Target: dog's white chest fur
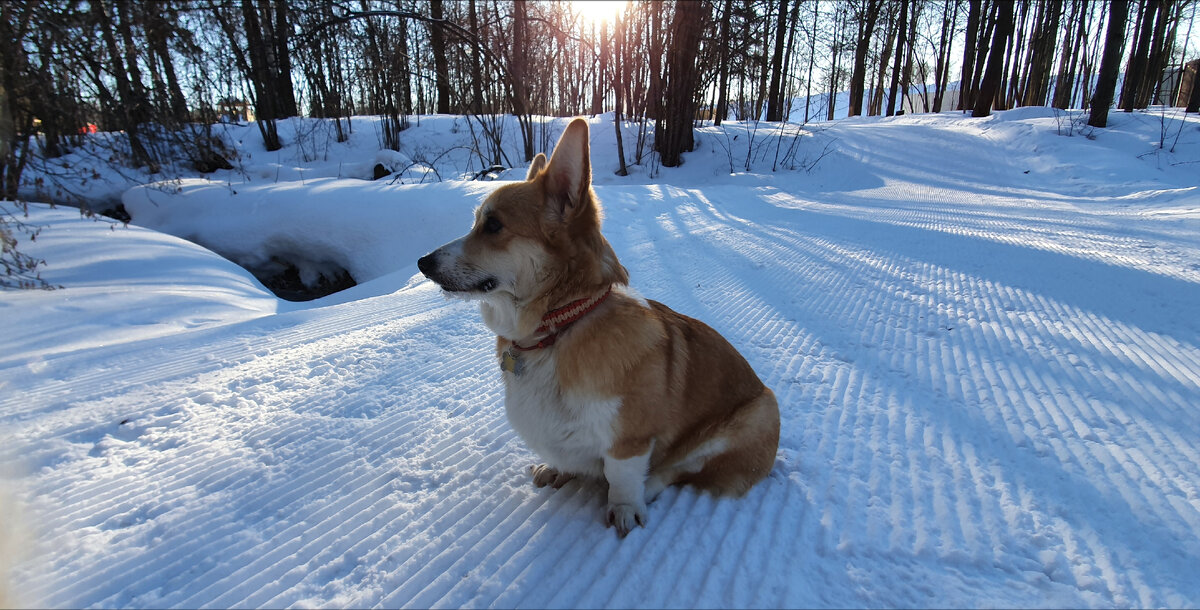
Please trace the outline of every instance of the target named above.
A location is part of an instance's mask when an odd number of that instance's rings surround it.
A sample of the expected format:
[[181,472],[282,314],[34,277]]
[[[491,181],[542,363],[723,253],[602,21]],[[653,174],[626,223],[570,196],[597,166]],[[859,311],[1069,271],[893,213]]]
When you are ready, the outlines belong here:
[[553,354],[519,355],[524,361],[519,375],[507,371],[503,372],[506,390],[505,407],[509,422],[529,447],[552,467],[578,475],[604,476],[604,455],[611,447],[614,439],[616,418],[621,402],[619,398],[603,399],[564,394],[557,381]]

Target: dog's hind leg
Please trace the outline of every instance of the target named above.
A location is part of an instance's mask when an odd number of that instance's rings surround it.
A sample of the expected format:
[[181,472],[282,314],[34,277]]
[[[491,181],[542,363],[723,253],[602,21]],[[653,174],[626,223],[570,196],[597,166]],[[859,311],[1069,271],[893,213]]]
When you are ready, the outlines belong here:
[[676,482],[693,485],[720,495],[741,496],[769,473],[775,461],[780,425],[778,408],[775,395],[766,387],[761,395],[741,407],[727,423],[720,438],[721,443],[714,443],[712,447],[721,449],[703,457],[701,461],[689,456],[690,467],[681,472]]
[[669,474],[670,480],[666,479],[658,473],[651,473],[647,478],[645,484],[645,500],[647,504],[652,503],[665,488],[673,482],[674,476],[673,472]]

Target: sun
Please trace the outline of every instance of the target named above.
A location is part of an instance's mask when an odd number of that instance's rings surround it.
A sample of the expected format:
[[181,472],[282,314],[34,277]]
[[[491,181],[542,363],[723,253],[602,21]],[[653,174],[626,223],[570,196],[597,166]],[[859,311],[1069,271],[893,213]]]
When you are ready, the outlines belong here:
[[626,0],[572,0],[571,4],[573,12],[579,15],[586,21],[598,23],[598,22],[611,20],[625,9],[627,3]]

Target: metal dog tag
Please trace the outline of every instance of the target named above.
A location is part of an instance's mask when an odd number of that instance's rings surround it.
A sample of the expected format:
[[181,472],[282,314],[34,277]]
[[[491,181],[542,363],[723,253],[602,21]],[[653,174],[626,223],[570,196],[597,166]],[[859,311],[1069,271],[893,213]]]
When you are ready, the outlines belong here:
[[519,356],[510,349],[505,351],[501,358],[501,367],[502,371],[510,372],[517,376],[521,375],[523,371],[523,363]]

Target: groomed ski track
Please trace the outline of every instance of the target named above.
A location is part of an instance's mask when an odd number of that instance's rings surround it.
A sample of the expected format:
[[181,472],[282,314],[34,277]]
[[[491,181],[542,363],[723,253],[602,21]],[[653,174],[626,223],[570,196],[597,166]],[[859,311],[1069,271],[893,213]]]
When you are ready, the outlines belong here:
[[[35,549],[15,574],[19,598],[54,607],[547,607],[1086,606],[1195,607],[1200,591],[1200,233],[1145,206],[1179,194],[1137,186],[1097,193],[1064,177],[1031,175],[1027,189],[1010,186],[1021,165],[982,167],[977,175],[905,173],[905,159],[919,144],[882,136],[845,141],[840,154],[862,172],[852,190],[833,185],[598,186],[607,213],[606,232],[641,293],[708,322],[739,348],[780,399],[783,429],[778,460],[768,479],[741,499],[715,499],[688,489],[668,489],[650,508],[648,525],[621,541],[603,523],[604,488],[574,481],[559,491],[533,489],[524,468],[536,460],[506,423],[492,339],[473,304],[446,299],[426,281],[357,301],[0,368],[0,412],[16,444],[41,448],[22,457],[29,474]],[[936,126],[904,132],[969,156],[974,139]]]

